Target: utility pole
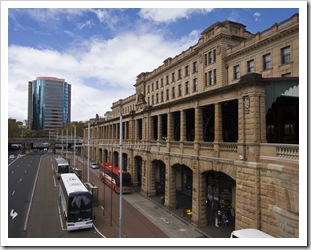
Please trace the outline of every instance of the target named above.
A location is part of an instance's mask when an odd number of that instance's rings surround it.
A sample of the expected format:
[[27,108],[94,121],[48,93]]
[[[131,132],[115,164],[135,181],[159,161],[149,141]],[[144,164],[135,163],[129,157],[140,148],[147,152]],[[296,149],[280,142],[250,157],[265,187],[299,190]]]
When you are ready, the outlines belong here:
[[90,154],[90,123],[88,123],[88,152],[87,167],[87,181],[89,184],[89,170]]
[[76,127],[74,124],[74,168],[76,168]]
[[119,189],[120,193],[120,206],[119,228],[119,238],[122,238],[122,173],[123,169],[122,162],[122,135],[123,131],[122,120],[122,111],[120,111],[120,162],[119,166],[120,164],[119,170],[120,168],[120,185]]

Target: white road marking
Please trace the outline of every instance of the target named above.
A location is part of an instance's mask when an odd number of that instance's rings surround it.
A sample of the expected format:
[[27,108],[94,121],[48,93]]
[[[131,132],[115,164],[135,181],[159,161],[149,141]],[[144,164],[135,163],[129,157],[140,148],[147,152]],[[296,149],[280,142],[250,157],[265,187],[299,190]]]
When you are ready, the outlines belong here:
[[56,187],[60,186],[56,184],[55,176],[53,174],[54,186]]
[[164,221],[164,222],[168,224],[169,222],[170,221],[166,221],[165,218],[161,217],[160,219]]
[[12,193],[12,197],[15,193],[15,189]]
[[22,177],[20,180],[21,183],[22,179]]
[[10,213],[10,215],[12,218],[13,220],[18,214],[16,211],[15,212],[13,208]]
[[60,206],[59,202],[57,202],[58,204],[58,208],[60,221],[62,230],[64,231],[67,229],[64,229],[62,221],[62,217],[60,209],[60,208],[59,204]]
[[10,172],[13,174],[14,172],[15,171]]
[[95,226],[93,223],[94,230],[95,229],[96,230],[98,234],[99,234],[104,238],[105,238],[107,237],[100,233],[100,232]]

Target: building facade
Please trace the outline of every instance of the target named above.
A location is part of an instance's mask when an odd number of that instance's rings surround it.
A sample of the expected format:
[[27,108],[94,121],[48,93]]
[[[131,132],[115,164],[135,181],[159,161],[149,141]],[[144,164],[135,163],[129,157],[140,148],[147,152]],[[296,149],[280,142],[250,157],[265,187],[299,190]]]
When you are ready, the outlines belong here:
[[[247,228],[257,228],[276,237],[299,237],[299,59],[299,16],[296,14],[264,31],[252,35],[243,24],[228,21],[218,22],[204,30],[198,43],[173,58],[168,58],[157,68],[151,72],[143,72],[137,76],[135,87],[137,93],[124,99],[116,101],[112,106],[112,118],[90,124],[90,153],[92,161],[103,162],[110,162],[115,165],[120,165],[119,145],[120,131],[122,131],[122,166],[131,173],[134,186],[139,186],[142,193],[148,197],[160,195],[164,197],[164,205],[172,209],[177,208],[181,202],[177,199],[182,194],[192,211],[192,223],[199,227],[204,227],[207,223],[206,200],[220,203],[223,207],[233,208],[236,229]],[[88,144],[88,128],[84,127],[84,144]],[[87,155],[87,146],[82,151]]]
[[29,128],[33,130],[46,130],[55,133],[57,128],[63,127],[67,123],[71,122],[71,85],[67,83],[64,79],[62,79],[51,77],[37,77],[36,80],[28,82],[28,118]]

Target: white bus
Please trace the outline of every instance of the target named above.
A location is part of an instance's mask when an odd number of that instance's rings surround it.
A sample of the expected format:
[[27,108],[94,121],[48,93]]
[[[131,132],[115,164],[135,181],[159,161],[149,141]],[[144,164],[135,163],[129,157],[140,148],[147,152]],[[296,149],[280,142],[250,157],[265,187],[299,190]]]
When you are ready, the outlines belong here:
[[77,176],[76,174],[72,173],[65,173],[61,175],[60,180],[60,184],[59,193],[61,205],[64,215],[67,227],[67,231],[77,230],[89,228],[92,228],[93,224],[93,197],[91,193],[87,189]]
[[59,179],[61,174],[65,173],[69,173],[69,164],[65,159],[61,157],[57,157],[56,159],[55,157],[55,171],[57,178],[58,179]]

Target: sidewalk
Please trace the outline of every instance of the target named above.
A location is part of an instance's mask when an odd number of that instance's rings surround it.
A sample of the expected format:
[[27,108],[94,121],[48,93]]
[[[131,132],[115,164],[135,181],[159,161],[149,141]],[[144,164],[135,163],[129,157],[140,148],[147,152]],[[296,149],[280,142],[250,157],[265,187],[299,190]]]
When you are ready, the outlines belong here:
[[219,238],[229,238],[231,233],[235,227],[234,222],[234,218],[231,218],[230,221],[229,226],[224,226],[216,227],[214,221],[214,217],[210,211],[208,211],[208,225],[202,228],[198,228],[191,224],[191,218],[188,216],[183,216],[183,202],[188,203],[182,196],[177,197],[178,201],[179,199],[180,208],[176,209],[168,209],[163,206],[160,196],[155,196],[151,198],[146,197],[142,195],[138,192],[134,192],[130,195],[124,196],[124,200],[125,199],[139,210],[143,214],[147,217],[164,232],[171,238],[194,238],[198,237]]

